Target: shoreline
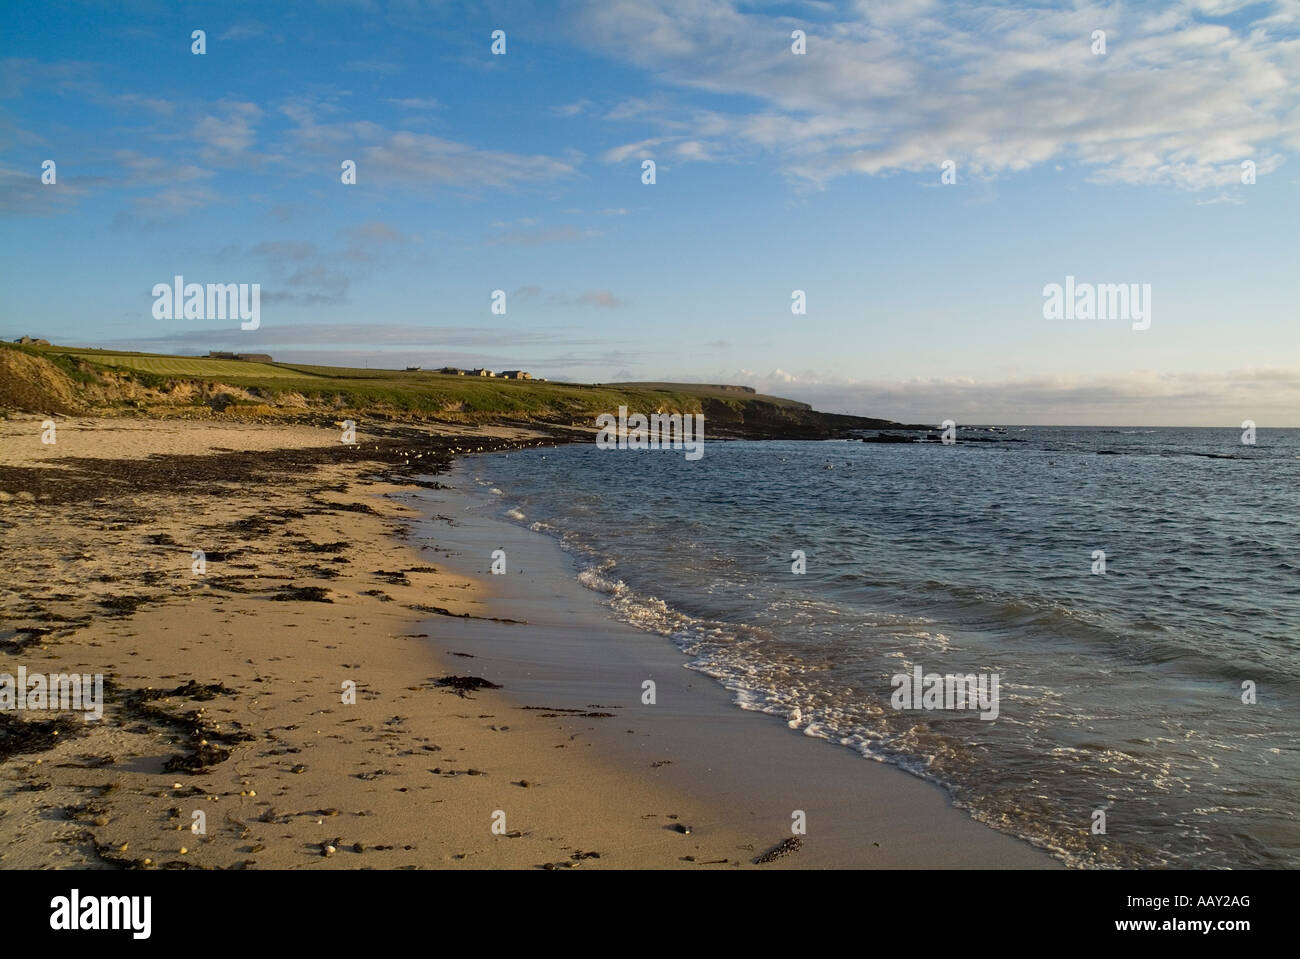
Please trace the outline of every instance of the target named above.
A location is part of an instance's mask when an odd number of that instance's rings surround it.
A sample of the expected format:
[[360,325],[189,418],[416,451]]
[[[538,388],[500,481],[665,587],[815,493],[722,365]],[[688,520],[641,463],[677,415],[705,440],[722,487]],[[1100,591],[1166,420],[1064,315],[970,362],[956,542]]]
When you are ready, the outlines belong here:
[[[630,774],[639,773],[707,803],[713,823],[744,831],[746,847],[763,852],[790,837],[794,811],[803,812],[807,830],[787,864],[793,868],[1064,868],[1048,852],[976,820],[952,803],[944,789],[890,764],[868,760],[846,747],[792,730],[776,716],[740,708],[720,682],[688,667],[689,658],[667,637],[618,620],[578,578],[577,562],[554,538],[491,515],[491,495],[471,492],[473,456],[455,463],[443,489],[412,494],[429,512],[454,518],[438,532],[451,567],[485,581],[485,602],[495,616],[528,621],[499,629],[468,621],[446,627],[477,657],[471,664],[475,674],[502,683],[504,695],[534,709],[544,705],[596,709],[595,720],[577,714],[566,725],[606,762]],[[497,577],[490,573],[494,549],[505,549],[507,573]],[[655,682],[655,704],[645,704],[645,681]]]
[[[0,747],[0,868],[744,868],[789,837],[791,808],[807,808],[809,827],[801,849],[760,868],[1056,865],[1045,854],[971,820],[928,783],[821,742],[805,743],[769,717],[745,714],[708,678],[680,668],[682,656],[669,642],[614,622],[575,581],[566,608],[506,593],[465,518],[425,507],[463,494],[432,481],[458,452],[551,442],[553,438],[517,430],[357,435],[363,449],[340,452],[334,430],[77,418],[60,427],[58,447],[39,448],[39,418],[0,422],[4,461],[4,546],[11,577],[0,587],[5,617],[0,671],[104,673],[108,690],[103,721],[59,731],[54,713],[7,714]],[[622,658],[576,680],[543,679],[537,645],[519,639],[542,632],[549,648],[591,664],[592,637]],[[520,528],[534,542],[511,547],[529,572],[505,577],[551,589],[567,568],[525,556],[559,546]],[[627,681],[645,674],[648,649],[659,688],[659,712],[632,720]],[[437,680],[479,674],[503,688],[440,688]],[[591,626],[566,650],[566,616]],[[191,548],[206,550],[207,572],[192,575]],[[481,553],[481,571],[456,561],[471,550]],[[356,682],[355,704],[341,701],[344,681]],[[782,776],[803,794],[778,788]]]

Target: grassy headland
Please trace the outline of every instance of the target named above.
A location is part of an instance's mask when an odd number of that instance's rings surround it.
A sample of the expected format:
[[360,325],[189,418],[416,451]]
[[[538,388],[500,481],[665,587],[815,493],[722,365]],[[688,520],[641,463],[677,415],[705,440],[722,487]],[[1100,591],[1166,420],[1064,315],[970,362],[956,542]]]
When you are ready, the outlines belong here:
[[134,414],[164,417],[239,419],[263,422],[320,422],[323,417],[381,420],[592,428],[596,416],[625,406],[632,412],[704,413],[711,435],[756,438],[830,438],[855,430],[907,428],[883,419],[820,413],[803,403],[729,386],[663,383],[580,384],[450,375],[421,371],[348,368],[141,353],[62,346],[40,346],[0,343],[0,409],[42,414]]

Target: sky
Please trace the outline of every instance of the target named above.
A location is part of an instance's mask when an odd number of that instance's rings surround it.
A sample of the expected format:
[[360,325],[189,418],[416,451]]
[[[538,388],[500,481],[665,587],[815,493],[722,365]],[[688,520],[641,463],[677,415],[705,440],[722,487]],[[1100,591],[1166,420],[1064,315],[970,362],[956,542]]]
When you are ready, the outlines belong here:
[[[1300,426],[1300,0],[984,3],[893,0],[770,3],[723,0],[564,0],[549,3],[352,0],[204,4],[128,2],[6,4],[0,61],[0,337],[41,336],[57,343],[183,354],[230,350],[329,365],[520,368],[557,380],[739,383],[841,412],[918,422]],[[177,275],[193,282],[260,284],[260,328],[220,319],[155,319],[153,288]],[[1047,318],[1044,289],[1074,284],[1134,284],[1150,291],[1147,317]]]

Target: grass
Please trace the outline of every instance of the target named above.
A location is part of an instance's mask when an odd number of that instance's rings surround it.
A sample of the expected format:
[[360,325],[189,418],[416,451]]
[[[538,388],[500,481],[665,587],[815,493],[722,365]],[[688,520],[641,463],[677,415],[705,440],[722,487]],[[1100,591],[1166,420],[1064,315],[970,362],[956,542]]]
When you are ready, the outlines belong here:
[[700,412],[704,396],[730,403],[756,399],[752,394],[718,392],[712,388],[678,388],[671,384],[605,386],[446,375],[436,373],[240,361],[201,357],[183,357],[133,352],[53,346],[35,348],[53,360],[76,358],[98,366],[130,370],[149,385],[161,385],[169,379],[214,382],[248,390],[271,402],[285,394],[296,394],[343,409],[390,408],[396,411],[440,415],[448,413],[522,415],[552,418],[583,417],[616,410],[622,404],[635,411]]
[[39,347],[42,353],[77,357],[100,365],[120,367],[166,377],[215,379],[235,375],[253,375],[261,378],[298,375],[289,369],[282,370],[278,364],[250,363],[201,357],[181,357],[164,355],[62,347]]
[[684,392],[693,396],[708,397],[726,402],[731,401],[757,401],[792,409],[812,409],[808,404],[797,401],[765,394],[760,394],[746,391],[734,386],[702,384],[643,382],[623,382],[600,385],[620,390],[661,391],[671,391]]
[[704,413],[716,434],[762,438],[821,438],[859,429],[913,428],[879,419],[818,413],[804,403],[720,385],[650,382],[582,384],[449,375],[420,371],[348,368],[273,362],[256,362],[75,347],[0,343],[2,347],[40,357],[69,379],[68,389],[47,377],[31,390],[10,388],[0,379],[0,400],[15,409],[35,411],[48,407],[143,410],[153,415],[190,415],[209,410],[238,417],[365,416],[381,419],[418,419],[471,424],[498,421],[526,421],[562,426],[593,426],[596,416],[626,407],[633,413]]

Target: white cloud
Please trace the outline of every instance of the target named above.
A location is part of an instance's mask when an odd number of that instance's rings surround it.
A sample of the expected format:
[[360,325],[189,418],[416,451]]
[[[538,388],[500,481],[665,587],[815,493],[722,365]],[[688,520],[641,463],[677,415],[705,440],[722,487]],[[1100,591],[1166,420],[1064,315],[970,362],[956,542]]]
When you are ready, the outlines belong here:
[[483,148],[431,135],[389,129],[370,121],[316,123],[316,114],[331,108],[326,105],[296,101],[284,105],[280,111],[297,125],[288,135],[297,148],[332,158],[343,154],[357,159],[360,177],[377,186],[397,184],[422,188],[439,185],[467,188],[507,188],[526,182],[548,182],[574,173],[576,159],[537,155],[527,155]]
[[609,309],[619,308],[626,305],[608,290],[597,290],[583,293],[577,300],[577,304],[592,306]]
[[[602,0],[582,8],[578,32],[605,53],[641,66],[667,85],[732,99],[734,109],[701,109],[653,98],[630,101],[610,112],[606,119],[655,123],[665,134],[606,151],[611,163],[672,139],[683,159],[722,158],[746,149],[777,153],[788,174],[816,185],[846,174],[930,170],[952,157],[966,176],[990,176],[1063,160],[1081,163],[1100,182],[1165,183],[1195,190],[1238,182],[1240,160],[1254,158],[1263,174],[1277,167],[1282,146],[1300,146],[1300,48],[1296,0],[1244,4],[1231,0],[1187,0],[1153,13],[1144,9],[1082,1],[1063,7],[993,7],[961,0],[937,6],[927,0],[860,3],[837,19],[808,22],[723,0]],[[792,55],[788,37],[795,26],[808,32],[807,54]],[[1107,54],[1094,57],[1090,48],[1093,29],[1107,30]],[[1234,11],[1259,20],[1233,27],[1211,19]]]
[[585,99],[581,99],[572,103],[560,105],[551,108],[551,112],[556,116],[568,118],[577,116],[587,111],[592,106],[591,101]]
[[610,164],[618,164],[634,157],[638,159],[652,158],[653,148],[663,143],[668,142],[670,138],[658,137],[625,144],[606,150],[602,155],[603,162]]
[[195,125],[191,136],[200,144],[200,155],[207,163],[232,163],[240,161],[254,144],[257,135],[252,125],[263,116],[261,109],[253,103],[241,102],[224,102],[217,105],[222,115],[212,114],[201,118]]
[[150,196],[133,198],[128,204],[127,208],[114,216],[113,225],[120,228],[125,227],[147,230],[160,226],[172,224],[197,211],[218,202],[221,197],[211,189],[200,187],[170,187]]

